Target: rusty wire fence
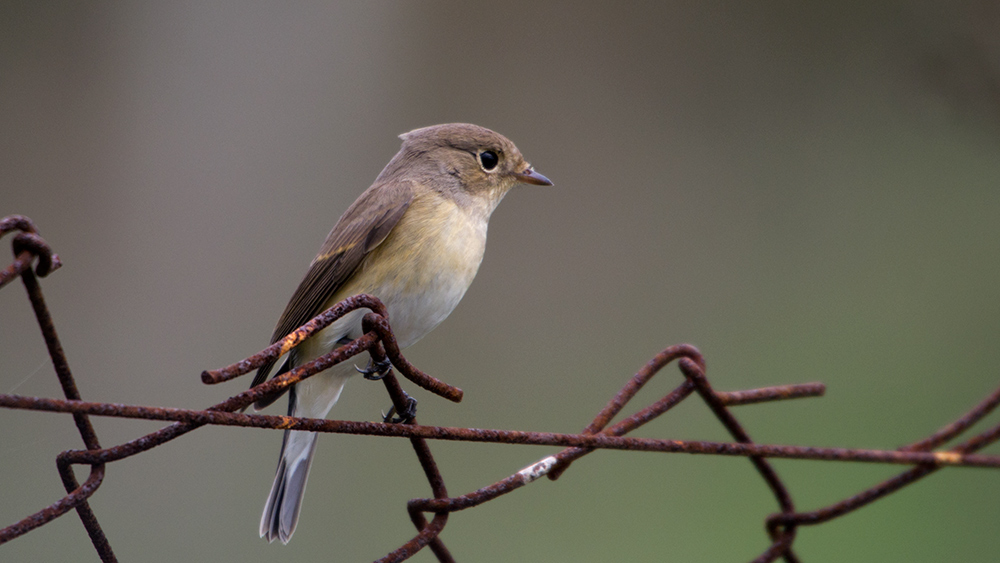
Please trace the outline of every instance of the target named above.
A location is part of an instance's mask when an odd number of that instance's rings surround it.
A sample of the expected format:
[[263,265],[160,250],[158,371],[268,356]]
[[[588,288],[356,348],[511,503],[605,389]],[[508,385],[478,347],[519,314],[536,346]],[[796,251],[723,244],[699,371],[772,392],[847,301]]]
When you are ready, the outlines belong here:
[[[422,372],[402,357],[381,302],[364,294],[343,301],[259,353],[226,367],[201,373],[204,384],[216,384],[236,378],[281,355],[348,312],[362,307],[373,311],[364,317],[364,335],[324,356],[203,410],[153,407],[82,401],[37,280],[60,267],[59,258],[39,235],[31,220],[20,215],[0,219],[0,237],[16,231],[12,244],[15,260],[0,273],[0,289],[20,277],[37,319],[65,399],[0,394],[0,408],[71,413],[86,449],[64,451],[57,456],[57,468],[67,494],[58,501],[0,530],[0,544],[13,540],[75,509],[103,562],[118,561],[88,501],[103,482],[105,464],[145,452],[207,424],[409,438],[435,497],[409,500],[406,508],[418,534],[377,561],[401,562],[428,546],[441,562],[455,561],[439,536],[451,513],[476,506],[513,491],[541,477],[557,479],[573,462],[598,448],[747,457],[773,493],[779,510],[764,520],[772,544],[753,562],[799,561],[792,546],[799,527],[820,524],[849,513],[890,494],[946,466],[1000,467],[1000,457],[974,453],[1000,439],[1000,424],[947,449],[935,450],[967,431],[1000,404],[999,388],[968,412],[925,439],[892,451],[803,447],[755,444],[729,407],[771,401],[820,396],[825,388],[819,382],[730,392],[714,391],[705,374],[705,360],[696,348],[685,344],[671,346],[656,355],[615,395],[580,434],[568,434],[423,426],[412,420],[405,423],[374,423],[247,414],[238,412],[255,401],[367,350],[377,358],[389,358],[394,370],[424,389],[457,403],[463,392]],[[500,481],[461,496],[449,496],[427,440],[444,440],[561,446],[566,448]],[[911,466],[898,475],[835,504],[813,511],[797,512],[793,498],[767,458],[809,459],[887,463]],[[630,438],[625,435],[669,410],[693,394],[701,398],[733,438],[731,443]],[[173,424],[124,444],[103,448],[88,417],[101,416],[167,421]],[[610,424],[633,397],[655,374],[674,361],[683,376],[682,383],[662,398],[618,422]],[[383,381],[396,409],[402,413],[408,401],[391,369]],[[90,466],[88,480],[80,485],[71,466]]]

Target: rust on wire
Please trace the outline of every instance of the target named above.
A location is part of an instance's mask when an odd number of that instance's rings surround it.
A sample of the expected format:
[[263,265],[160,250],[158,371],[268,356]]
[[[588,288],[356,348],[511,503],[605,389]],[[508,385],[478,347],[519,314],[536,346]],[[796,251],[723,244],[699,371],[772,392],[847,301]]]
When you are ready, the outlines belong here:
[[825,385],[821,383],[806,383],[762,388],[751,390],[731,392],[716,392],[720,400],[725,406],[736,406],[754,404],[762,402],[810,397],[821,397],[825,392]]
[[[0,407],[17,409],[176,422],[187,430],[206,425],[235,426],[266,429],[288,429],[316,432],[440,440],[601,449],[746,457],[755,456],[772,458],[862,462],[905,465],[931,464],[949,466],[1000,468],[1000,456],[953,452],[936,452],[831,448],[703,441],[685,441],[619,436],[629,429],[637,428],[677,403],[686,388],[682,386],[656,403],[603,432],[595,434],[574,434],[488,429],[393,424],[377,422],[334,420],[240,413],[209,409],[199,410],[78,401],[0,394]],[[178,436],[175,431],[159,436],[175,426],[169,426],[138,440],[97,452],[71,450],[74,460],[84,463],[117,461]],[[977,437],[975,450],[1000,439],[1000,424]]]
[[[695,347],[684,344],[668,347],[640,369],[579,434],[421,426],[413,417],[401,423],[356,422],[241,413],[248,405],[367,350],[375,359],[388,358],[393,368],[382,378],[396,413],[406,413],[410,400],[395,377],[395,370],[420,387],[452,401],[461,401],[462,391],[424,373],[407,361],[398,348],[382,303],[369,295],[354,296],[328,309],[280,341],[233,365],[201,373],[202,382],[213,385],[237,378],[278,357],[352,310],[369,309],[363,320],[364,335],[322,356],[203,410],[87,402],[81,399],[37,280],[62,265],[29,218],[14,215],[0,220],[0,236],[19,230],[13,239],[14,261],[0,272],[0,288],[19,277],[23,282],[66,399],[57,399],[0,394],[0,408],[71,413],[86,449],[61,452],[57,458],[57,468],[67,494],[53,504],[0,530],[0,544],[25,534],[75,508],[102,562],[117,560],[87,500],[103,482],[105,464],[147,451],[207,424],[409,438],[434,497],[412,500],[406,506],[417,533],[412,539],[377,561],[384,563],[404,561],[427,546],[441,563],[455,561],[439,536],[452,512],[471,508],[518,489],[546,475],[554,481],[576,460],[598,449],[613,449],[748,457],[774,495],[779,511],[765,520],[772,544],[752,561],[764,563],[780,558],[789,563],[800,561],[792,549],[798,527],[822,523],[854,511],[947,466],[1000,468],[1000,457],[975,453],[1000,439],[1000,424],[943,451],[931,451],[958,437],[1000,405],[1000,388],[961,417],[927,438],[896,450],[872,450],[755,444],[730,411],[729,407],[823,395],[825,388],[820,382],[726,392],[714,390],[705,374],[705,359]],[[788,490],[767,459],[771,458],[806,459],[902,464],[914,466],[892,478],[830,506],[810,512],[797,512]],[[560,446],[565,448],[499,481],[465,494],[451,498],[426,440],[430,439],[532,445]],[[662,415],[693,394],[697,394],[732,436],[732,443],[631,438],[625,435]],[[102,449],[88,417],[103,416],[169,421],[170,425],[124,444]],[[615,418],[652,377],[675,361],[684,380],[665,396],[612,425]],[[91,473],[82,485],[74,476],[73,465],[90,465]]]

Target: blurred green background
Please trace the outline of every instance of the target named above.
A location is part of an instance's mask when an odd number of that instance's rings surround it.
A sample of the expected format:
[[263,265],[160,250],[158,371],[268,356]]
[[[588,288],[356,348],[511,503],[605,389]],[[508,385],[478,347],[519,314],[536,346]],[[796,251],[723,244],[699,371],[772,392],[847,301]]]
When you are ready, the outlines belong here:
[[[445,323],[406,354],[417,366],[467,392],[458,406],[416,390],[423,424],[577,432],[638,367],[666,345],[687,341],[701,347],[720,390],[820,380],[829,386],[826,398],[740,408],[736,412],[757,442],[889,449],[917,440],[960,415],[1000,381],[1000,11],[993,2],[683,3],[380,3],[20,2],[0,2],[0,213],[31,216],[66,264],[42,285],[85,400],[200,408],[246,388],[247,379],[212,388],[200,384],[199,372],[231,363],[263,348],[283,307],[334,221],[398,150],[398,133],[436,123],[467,120],[507,134],[555,187],[515,189],[493,216],[486,260],[464,301]],[[371,561],[412,537],[405,501],[430,494],[406,441],[348,436],[322,438],[299,528],[288,547],[257,539],[260,512],[276,465],[281,432],[207,427],[146,454],[110,465],[92,505],[121,561]],[[767,547],[763,519],[776,508],[762,481],[743,459],[599,451],[579,462],[557,483],[546,481],[451,518],[442,538],[460,561],[746,561]],[[797,551],[805,562],[995,561],[1000,549],[1000,474],[985,469],[946,470],[858,513],[799,533]],[[3,410],[0,414],[0,525],[12,523],[62,496],[54,456],[81,443],[68,416]],[[22,288],[0,290],[0,393],[61,396]],[[780,460],[775,463],[801,510],[818,509],[893,475],[899,467]],[[555,449],[432,442],[451,494],[461,494],[497,481]],[[0,548],[2,561],[97,561],[78,516],[71,514]],[[702,404],[692,400],[637,434],[661,439],[728,439]],[[373,421],[388,404],[382,386],[352,381],[332,417]],[[162,426],[141,420],[95,419],[103,445],[116,445]],[[647,405],[680,381],[672,366],[636,399]]]

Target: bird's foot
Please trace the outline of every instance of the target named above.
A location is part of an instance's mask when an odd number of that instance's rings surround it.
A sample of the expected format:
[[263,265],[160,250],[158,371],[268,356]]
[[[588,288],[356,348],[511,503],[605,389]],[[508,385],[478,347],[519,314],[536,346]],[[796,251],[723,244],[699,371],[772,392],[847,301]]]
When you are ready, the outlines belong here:
[[375,361],[370,358],[365,368],[360,368],[355,365],[355,369],[367,380],[375,381],[380,380],[387,374],[392,367],[391,361],[384,357],[378,361]]
[[398,413],[400,415],[394,417],[397,412],[396,407],[392,406],[387,413],[383,415],[383,423],[408,423],[412,422],[416,414],[416,409],[418,401],[404,392],[406,406],[403,411]]

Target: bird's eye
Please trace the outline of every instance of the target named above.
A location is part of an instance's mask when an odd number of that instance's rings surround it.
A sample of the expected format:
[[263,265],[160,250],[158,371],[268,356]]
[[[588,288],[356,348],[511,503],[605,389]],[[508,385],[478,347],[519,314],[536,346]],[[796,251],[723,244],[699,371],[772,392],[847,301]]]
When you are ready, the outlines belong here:
[[487,150],[479,153],[479,158],[482,168],[486,171],[492,171],[498,164],[499,159],[497,153],[491,150]]

